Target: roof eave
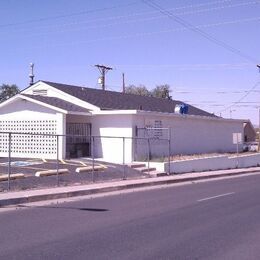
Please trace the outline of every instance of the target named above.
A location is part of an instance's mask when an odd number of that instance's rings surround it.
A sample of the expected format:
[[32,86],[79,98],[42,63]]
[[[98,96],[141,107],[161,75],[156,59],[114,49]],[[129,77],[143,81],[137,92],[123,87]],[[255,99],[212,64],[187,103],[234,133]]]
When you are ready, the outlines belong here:
[[205,116],[197,115],[183,114],[173,113],[163,112],[151,111],[137,110],[137,115],[151,115],[158,116],[158,115],[170,117],[182,118],[197,119],[211,120],[222,121],[239,122],[243,123],[244,121],[245,120],[235,119],[228,119],[219,117]]
[[56,111],[59,112],[66,114],[68,114],[69,111],[62,109],[52,105],[47,104],[43,102],[32,98],[21,94],[21,95],[18,96],[18,98],[24,99],[31,102],[42,106]]
[[84,106],[78,104],[78,106],[85,108],[85,107],[86,106],[91,107],[89,108],[94,110],[92,111],[99,111],[101,108],[94,105],[81,99],[76,97],[61,90],[53,86],[42,80],[39,80],[31,86],[28,87],[21,91],[21,94],[26,94],[32,88],[33,88],[39,84],[42,84],[47,86],[52,89],[56,89],[54,90],[58,92],[58,93],[62,93],[62,94],[67,96],[71,98],[71,97],[81,102],[83,102],[85,106]]
[[88,116],[92,116],[92,113],[88,112],[84,112],[72,111],[68,111],[67,114],[74,115],[81,115]]

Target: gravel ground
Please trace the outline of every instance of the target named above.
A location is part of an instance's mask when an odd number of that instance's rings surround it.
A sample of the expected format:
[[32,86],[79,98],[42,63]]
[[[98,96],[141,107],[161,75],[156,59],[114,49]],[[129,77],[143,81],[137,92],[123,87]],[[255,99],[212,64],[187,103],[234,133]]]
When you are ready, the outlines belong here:
[[[61,161],[59,164],[59,169],[68,169],[70,173],[66,174],[42,177],[35,177],[35,172],[39,171],[52,169],[56,169],[58,163],[54,160],[47,160],[47,162],[40,160],[17,159],[13,158],[12,160],[11,173],[22,173],[26,175],[24,179],[11,180],[10,183],[11,190],[19,190],[36,189],[49,187],[62,186],[86,184],[94,182],[103,182],[124,179],[124,167],[121,165],[112,164],[101,162],[95,162],[95,165],[101,165],[105,166],[105,169],[100,171],[95,171],[93,176],[92,172],[88,172],[76,173],[75,171],[77,167],[83,167],[83,163],[88,166],[92,166],[92,162],[86,159],[84,159],[77,161],[71,160],[66,160],[64,165]],[[125,169],[125,178],[130,179],[145,178],[149,176],[139,172],[126,166]],[[0,158],[0,175],[8,173],[8,163],[6,158]],[[0,182],[0,192],[7,190],[8,186],[7,180]],[[29,164],[26,166],[19,166],[19,165]]]
[[[176,161],[192,159],[206,158],[209,157],[221,156],[236,157],[237,155],[237,153],[209,153],[207,154],[202,154],[184,155],[179,155],[171,156],[170,159],[172,161]],[[240,155],[238,156],[245,155],[255,154],[257,152],[243,152],[238,154]],[[165,158],[164,161],[167,162],[168,160],[168,158]]]

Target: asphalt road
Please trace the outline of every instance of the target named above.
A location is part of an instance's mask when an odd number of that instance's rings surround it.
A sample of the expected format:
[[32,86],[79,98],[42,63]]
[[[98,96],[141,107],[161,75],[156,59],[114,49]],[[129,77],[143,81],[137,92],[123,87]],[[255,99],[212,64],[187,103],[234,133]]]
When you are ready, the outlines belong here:
[[136,259],[260,259],[260,174],[251,176],[204,182],[144,191],[83,200],[55,205],[32,207],[4,212],[0,212],[0,259]]

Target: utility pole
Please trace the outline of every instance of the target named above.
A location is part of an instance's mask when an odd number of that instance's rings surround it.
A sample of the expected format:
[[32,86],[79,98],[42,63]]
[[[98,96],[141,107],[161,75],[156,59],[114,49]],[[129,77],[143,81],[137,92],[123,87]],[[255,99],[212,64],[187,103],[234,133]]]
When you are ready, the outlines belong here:
[[[258,107],[258,118],[259,122],[258,127],[258,152],[260,152],[260,107]],[[257,64],[257,67],[259,70],[260,73],[260,64]]]
[[258,115],[259,113],[258,117],[259,115],[258,121],[259,119],[258,130],[258,152],[260,152],[260,107],[258,107]]
[[34,84],[34,63],[30,63],[30,74],[29,72],[30,83],[29,84],[30,86]]
[[102,65],[97,64],[97,65],[94,66],[97,67],[99,70],[101,74],[101,78],[100,76],[101,82],[102,90],[105,90],[105,76],[107,72],[108,71],[113,69],[110,67],[109,67]]
[[125,76],[123,72],[122,75],[122,92],[125,93]]

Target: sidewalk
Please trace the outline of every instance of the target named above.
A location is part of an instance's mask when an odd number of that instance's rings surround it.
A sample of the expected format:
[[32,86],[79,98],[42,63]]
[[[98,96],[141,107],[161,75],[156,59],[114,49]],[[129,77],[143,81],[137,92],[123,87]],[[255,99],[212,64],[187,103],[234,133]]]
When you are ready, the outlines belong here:
[[183,174],[152,178],[131,180],[123,180],[115,182],[96,183],[85,185],[49,188],[47,189],[7,192],[0,193],[0,206],[14,205],[19,204],[33,202],[47,200],[65,198],[79,196],[102,193],[136,188],[176,183],[199,180],[212,178],[229,176],[240,175],[248,173],[260,173],[260,167],[254,167],[248,168],[216,171],[189,173]]

